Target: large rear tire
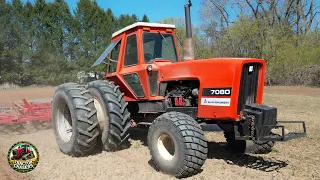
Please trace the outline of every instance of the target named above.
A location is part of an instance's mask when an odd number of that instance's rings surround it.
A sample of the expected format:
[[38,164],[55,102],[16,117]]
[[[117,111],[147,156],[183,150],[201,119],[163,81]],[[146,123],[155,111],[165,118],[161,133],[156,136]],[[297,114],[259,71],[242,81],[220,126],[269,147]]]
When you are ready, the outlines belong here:
[[98,123],[95,109],[93,104],[94,100],[86,89],[74,83],[65,83],[67,84],[60,85],[56,91],[53,99],[52,108],[52,123],[53,129],[57,143],[61,151],[66,154],[72,156],[79,156],[88,155],[92,153],[97,142],[97,136],[99,135],[98,128]]
[[242,153],[261,154],[266,154],[271,152],[272,151],[272,147],[276,144],[275,143],[274,141],[264,141],[266,142],[260,141],[242,140],[235,140],[234,132],[224,132],[224,137],[225,135],[226,140],[233,151],[238,153]]
[[103,146],[103,150],[108,151],[113,151],[121,149],[122,145],[128,144],[129,130],[131,126],[130,121],[130,114],[127,108],[128,103],[124,101],[124,94],[119,90],[119,86],[113,85],[115,83],[104,80],[98,80],[96,81],[89,82],[86,88],[89,90],[91,95],[94,99],[95,108],[97,109],[97,113],[98,119],[100,126],[101,141]]
[[178,112],[169,112],[163,114],[156,118],[149,129],[148,136],[148,144],[152,159],[156,167],[164,173],[172,175],[179,178],[191,176],[199,172],[207,157],[207,143],[205,140],[202,129],[199,125],[193,118],[188,115]]

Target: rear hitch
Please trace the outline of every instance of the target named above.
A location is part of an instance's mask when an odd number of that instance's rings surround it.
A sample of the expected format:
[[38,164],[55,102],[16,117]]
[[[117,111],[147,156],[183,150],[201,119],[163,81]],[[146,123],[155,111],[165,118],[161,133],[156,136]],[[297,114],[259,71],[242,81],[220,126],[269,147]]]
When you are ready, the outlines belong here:
[[285,134],[285,127],[282,125],[267,126],[273,129],[277,129],[281,128],[281,135],[278,135],[278,134],[261,137],[258,137],[257,140],[260,141],[287,141],[293,139],[302,137],[306,137],[306,126],[304,121],[278,121],[279,124],[283,123],[290,124],[288,123],[295,124],[302,124],[303,130],[303,132],[290,132],[287,134]]
[[[241,135],[237,129],[238,129],[238,125],[236,123],[234,126],[235,139],[238,140],[247,140],[266,141],[288,141],[293,139],[302,137],[306,137],[306,126],[304,121],[276,121],[280,124],[276,125],[260,126],[261,127],[267,127],[273,129],[281,129],[281,134],[273,134],[261,137],[252,135],[252,133],[251,132],[249,136],[241,136]],[[285,134],[285,126],[283,125],[278,125],[283,123],[288,124],[302,124],[303,130],[303,132],[290,132],[287,134]],[[255,129],[256,134],[259,134],[259,129],[261,128],[257,127]]]
[[[306,126],[304,121],[277,121],[276,118],[277,114],[277,110],[275,107],[257,104],[251,104],[246,106],[246,108],[242,110],[241,120],[237,123],[234,124],[234,132],[236,140],[243,140],[266,141],[286,141],[297,138],[304,137],[306,136]],[[302,124],[303,132],[293,132],[285,133],[285,126],[280,124]],[[271,133],[273,129],[281,129],[281,133],[277,134]]]

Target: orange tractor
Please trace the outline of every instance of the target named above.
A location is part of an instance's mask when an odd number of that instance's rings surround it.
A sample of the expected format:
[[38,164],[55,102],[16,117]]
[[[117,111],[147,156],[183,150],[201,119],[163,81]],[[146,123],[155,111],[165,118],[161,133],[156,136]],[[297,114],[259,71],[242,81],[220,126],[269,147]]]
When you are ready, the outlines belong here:
[[[148,146],[154,163],[158,169],[165,173],[180,177],[188,177],[199,172],[207,157],[208,149],[203,130],[204,125],[216,124],[223,130],[227,141],[231,148],[239,153],[269,153],[275,141],[283,141],[307,135],[304,122],[296,121],[277,121],[277,109],[272,106],[262,105],[262,100],[266,65],[264,60],[252,58],[219,58],[194,60],[194,50],[192,39],[190,12],[191,1],[185,6],[187,38],[183,44],[183,62],[176,47],[175,25],[138,22],[113,33],[111,44],[93,65],[94,67],[103,63],[107,66],[105,80],[98,80],[91,82],[84,86],[73,83],[67,83],[59,86],[55,94],[52,106],[52,115],[53,127],[57,142],[62,152],[72,156],[80,156],[90,154],[100,141],[105,151],[114,151],[126,144],[130,135],[130,129],[140,125],[150,125],[148,132]],[[284,126],[278,123],[300,123],[303,127],[303,131],[286,133]],[[274,134],[272,129],[282,129],[281,133]]]

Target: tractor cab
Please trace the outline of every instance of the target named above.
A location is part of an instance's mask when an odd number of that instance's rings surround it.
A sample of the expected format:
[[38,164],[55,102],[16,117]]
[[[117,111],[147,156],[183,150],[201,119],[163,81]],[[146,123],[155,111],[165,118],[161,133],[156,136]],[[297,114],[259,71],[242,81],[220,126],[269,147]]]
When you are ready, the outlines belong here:
[[[118,31],[112,34],[112,41],[105,51],[93,65],[92,67],[96,66],[103,62],[107,65],[105,78],[109,79],[122,85],[120,87],[130,86],[127,88],[121,88],[121,90],[125,91],[127,101],[137,99],[160,100],[164,98],[157,97],[157,91],[158,85],[156,82],[158,78],[157,64],[162,64],[175,63],[180,61],[179,54],[176,47],[177,47],[176,38],[174,33],[175,25],[154,23],[137,22]],[[130,88],[132,91],[125,90]],[[151,86],[149,88],[142,88]]]

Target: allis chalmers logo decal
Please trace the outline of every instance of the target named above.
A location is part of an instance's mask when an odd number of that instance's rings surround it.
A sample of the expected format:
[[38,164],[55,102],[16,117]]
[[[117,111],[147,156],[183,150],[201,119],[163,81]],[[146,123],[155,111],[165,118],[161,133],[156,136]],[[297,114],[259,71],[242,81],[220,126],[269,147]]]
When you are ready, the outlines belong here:
[[23,141],[15,143],[9,150],[8,153],[8,162],[9,164],[15,171],[24,173],[32,171],[37,165],[39,161],[39,155],[38,151],[35,146],[28,142]]
[[214,106],[230,106],[231,99],[229,98],[201,98],[201,105]]

